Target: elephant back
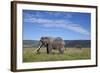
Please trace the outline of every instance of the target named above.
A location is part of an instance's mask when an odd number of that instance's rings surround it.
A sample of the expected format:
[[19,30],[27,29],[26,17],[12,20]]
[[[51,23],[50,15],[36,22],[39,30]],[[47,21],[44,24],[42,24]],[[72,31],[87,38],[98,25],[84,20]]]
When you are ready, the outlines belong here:
[[56,45],[56,44],[59,45],[57,44],[61,45],[65,45],[65,44],[64,40],[60,37],[58,37],[54,39],[53,43]]

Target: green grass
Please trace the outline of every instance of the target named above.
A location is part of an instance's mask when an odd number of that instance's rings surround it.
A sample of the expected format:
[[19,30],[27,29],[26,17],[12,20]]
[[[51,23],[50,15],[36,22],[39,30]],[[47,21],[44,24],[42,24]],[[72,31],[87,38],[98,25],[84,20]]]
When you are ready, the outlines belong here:
[[60,54],[58,50],[52,50],[52,54],[46,54],[46,49],[45,48],[41,48],[40,52],[41,50],[41,53],[40,54],[36,54],[36,52],[34,52],[35,48],[24,48],[23,51],[23,62],[33,62],[46,61],[55,61],[68,60],[79,60],[90,59],[91,58],[90,51],[91,51],[90,48],[84,48],[80,49],[76,48],[67,48],[64,53],[65,54]]

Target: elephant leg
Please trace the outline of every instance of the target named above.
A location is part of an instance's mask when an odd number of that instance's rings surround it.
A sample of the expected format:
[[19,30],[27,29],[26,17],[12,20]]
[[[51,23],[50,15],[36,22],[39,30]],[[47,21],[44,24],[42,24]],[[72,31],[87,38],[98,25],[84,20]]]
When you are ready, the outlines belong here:
[[64,52],[64,48],[60,48],[59,50],[60,54],[63,54]]
[[50,54],[52,49],[52,46],[51,45],[47,45],[47,54]]
[[47,45],[47,54],[49,54],[49,47]]

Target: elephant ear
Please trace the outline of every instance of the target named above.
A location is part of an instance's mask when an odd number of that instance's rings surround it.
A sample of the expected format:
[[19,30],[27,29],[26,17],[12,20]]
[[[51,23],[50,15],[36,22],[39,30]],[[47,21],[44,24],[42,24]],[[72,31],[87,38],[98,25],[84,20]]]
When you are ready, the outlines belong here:
[[42,44],[46,45],[47,43],[48,45],[49,41],[48,37],[41,37],[40,42],[41,40]]
[[44,39],[45,44],[49,44],[50,42],[50,38],[46,37]]
[[55,38],[50,37],[46,37],[46,40],[45,40],[47,44],[52,44]]

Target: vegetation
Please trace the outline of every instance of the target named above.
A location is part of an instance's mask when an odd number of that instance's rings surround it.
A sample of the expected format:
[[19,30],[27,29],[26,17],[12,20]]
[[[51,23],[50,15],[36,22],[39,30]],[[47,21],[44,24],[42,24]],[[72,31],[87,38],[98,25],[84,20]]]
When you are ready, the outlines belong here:
[[44,47],[42,47],[40,51],[42,52],[39,54],[37,54],[35,50],[36,50],[36,49],[39,45],[39,41],[37,40],[23,40],[23,62],[32,62],[47,61],[54,61],[69,60],[79,60],[90,59],[91,57],[91,51],[90,47],[91,49],[90,45],[91,43],[90,42],[92,41],[88,40],[64,40],[65,42],[65,47],[67,47],[64,53],[65,54],[60,54],[58,50],[52,50],[52,54],[47,54],[46,52],[46,48]]
[[90,59],[91,57],[91,49],[89,48],[84,48],[80,49],[76,48],[66,48],[65,52],[63,53],[65,54],[59,54],[59,51],[57,50],[52,50],[52,54],[46,54],[46,48],[41,48],[40,52],[41,51],[40,55],[39,53],[38,55],[35,50],[37,48],[23,48],[23,62],[33,62],[46,61],[55,61],[68,60],[81,60]]

